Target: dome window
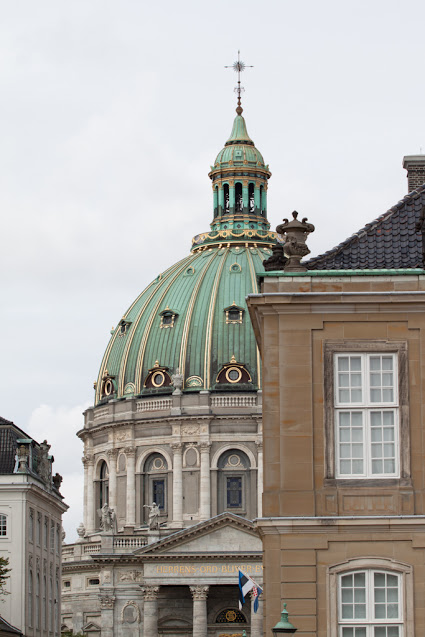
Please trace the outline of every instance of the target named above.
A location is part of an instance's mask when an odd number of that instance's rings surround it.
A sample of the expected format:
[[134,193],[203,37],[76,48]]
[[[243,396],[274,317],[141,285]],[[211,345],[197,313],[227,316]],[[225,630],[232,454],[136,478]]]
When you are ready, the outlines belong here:
[[223,185],[224,203],[224,212],[225,214],[230,212],[230,205],[229,190],[229,186],[227,183]]
[[237,263],[233,263],[230,267],[230,272],[233,273],[240,273],[242,270],[241,265]]
[[238,306],[233,301],[233,304],[224,310],[226,317],[226,324],[242,324],[243,318],[244,309]]
[[251,383],[252,381],[251,377],[245,366],[242,364],[237,362],[235,356],[233,355],[229,363],[225,364],[218,374],[216,382],[219,384],[228,384],[233,385],[243,383]]
[[255,214],[255,206],[254,189],[254,185],[253,183],[249,183],[249,211],[251,214]]
[[108,398],[112,397],[115,392],[115,384],[114,380],[115,376],[110,375],[106,368],[102,377],[101,388],[101,398]]
[[119,332],[119,336],[121,337],[127,334],[129,326],[131,325],[131,322],[123,319],[119,322],[118,326]]
[[160,313],[160,328],[170,328],[174,327],[176,316],[177,318],[178,314],[171,310],[167,306],[165,310]]
[[156,361],[154,367],[150,369],[148,374],[145,380],[144,387],[151,389],[156,389],[164,387],[168,387],[171,383],[171,378],[168,372],[169,367],[164,367],[160,366],[158,361]]
[[243,203],[242,184],[238,181],[235,185],[235,208],[236,212],[243,212]]

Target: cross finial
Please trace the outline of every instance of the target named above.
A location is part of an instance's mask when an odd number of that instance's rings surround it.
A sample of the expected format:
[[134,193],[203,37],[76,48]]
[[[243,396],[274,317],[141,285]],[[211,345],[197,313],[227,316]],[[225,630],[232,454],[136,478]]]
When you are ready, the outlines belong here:
[[238,81],[237,86],[234,90],[238,97],[237,100],[237,107],[236,111],[238,115],[242,114],[243,110],[241,106],[241,95],[245,89],[241,85],[240,78],[240,74],[247,68],[253,68],[253,66],[246,65],[240,58],[240,52],[238,49],[238,59],[232,64],[234,65],[225,66],[225,68],[233,68],[236,73],[237,71],[238,77]]

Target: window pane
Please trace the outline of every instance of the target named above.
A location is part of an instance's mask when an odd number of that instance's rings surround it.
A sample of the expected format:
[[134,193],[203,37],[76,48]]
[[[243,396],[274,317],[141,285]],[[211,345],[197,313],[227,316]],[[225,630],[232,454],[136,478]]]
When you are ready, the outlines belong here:
[[393,356],[383,356],[382,359],[382,366],[383,370],[393,370]]
[[348,371],[349,369],[349,362],[348,364],[349,358],[347,357],[339,357],[338,360],[338,370],[341,371]]
[[359,356],[350,356],[350,370],[353,371],[361,371],[361,357]]

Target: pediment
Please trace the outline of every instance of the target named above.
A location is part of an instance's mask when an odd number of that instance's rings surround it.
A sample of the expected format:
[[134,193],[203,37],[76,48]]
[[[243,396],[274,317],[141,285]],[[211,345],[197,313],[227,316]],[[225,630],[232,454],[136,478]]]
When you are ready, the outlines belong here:
[[220,553],[227,553],[244,554],[262,552],[262,542],[252,522],[230,513],[224,513],[209,520],[173,534],[157,542],[135,552],[135,554],[146,555],[158,555],[171,554],[188,555]]
[[88,622],[82,629],[84,633],[87,632],[99,632],[101,629],[101,627],[95,623],[93,622]]

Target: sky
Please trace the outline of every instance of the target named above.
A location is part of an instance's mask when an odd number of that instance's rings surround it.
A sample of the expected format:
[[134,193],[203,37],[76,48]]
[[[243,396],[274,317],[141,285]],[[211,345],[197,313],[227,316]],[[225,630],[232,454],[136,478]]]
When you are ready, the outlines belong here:
[[82,444],[75,434],[83,425],[82,412],[93,402],[93,386],[111,331],[133,300],[156,275],[189,253],[192,236],[208,229],[212,216],[212,196],[208,170],[230,133],[236,105],[234,71],[224,68],[236,61],[238,48],[248,69],[242,74],[244,115],[250,135],[272,170],[267,207],[272,229],[295,209],[317,227],[307,241],[313,255],[326,251],[387,210],[408,192],[402,159],[405,154],[420,154],[425,147],[425,89],[423,77],[425,3],[421,0],[270,0],[262,5],[252,0],[181,1],[109,0],[0,0],[0,199],[1,233],[0,268],[2,299],[0,306],[0,415],[14,422],[38,441],[48,438],[55,461],[54,469],[64,476],[62,491],[70,508],[63,518],[68,542],[73,540],[82,517]]

